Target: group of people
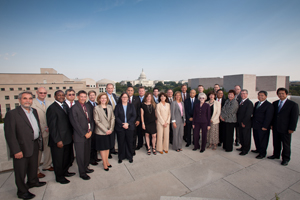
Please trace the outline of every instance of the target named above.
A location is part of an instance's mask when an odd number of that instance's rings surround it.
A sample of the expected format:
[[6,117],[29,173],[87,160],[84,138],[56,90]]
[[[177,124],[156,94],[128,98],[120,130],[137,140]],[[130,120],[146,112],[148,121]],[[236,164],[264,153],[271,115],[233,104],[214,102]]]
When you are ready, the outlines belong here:
[[[131,85],[118,97],[113,92],[114,84],[107,84],[106,91],[98,94],[94,91],[86,92],[82,90],[76,93],[73,89],[55,91],[55,102],[46,101],[47,90],[43,87],[37,88],[37,98],[33,99],[32,93],[26,91],[19,94],[20,106],[6,114],[4,124],[5,135],[13,160],[16,184],[18,189],[17,194],[19,198],[30,199],[36,196],[29,192],[29,188],[42,186],[47,184],[38,180],[46,176],[39,170],[42,154],[44,158],[42,170],[54,171],[56,181],[62,184],[66,184],[70,182],[67,178],[76,174],[68,171],[76,156],[76,160],[80,177],[84,180],[90,180],[89,174],[95,170],[89,168],[89,164],[96,165],[102,160],[104,170],[108,171],[112,166],[109,161],[113,154],[118,154],[118,163],[122,163],[126,159],[132,164],[135,153],[145,145],[147,155],[168,153],[170,142],[172,145],[172,149],[178,152],[182,151],[183,141],[187,142],[186,147],[193,145],[193,150],[202,153],[207,149],[217,150],[217,146],[222,146],[226,152],[232,152],[234,144],[241,147],[237,149],[241,155],[246,155],[251,149],[251,129],[253,133],[256,149],[251,151],[258,154],[255,158],[260,159],[265,158],[269,139],[270,129],[273,129],[273,155],[267,158],[272,159],[279,159],[282,150],[282,165],[287,165],[290,159],[291,149],[291,134],[296,130],[299,112],[298,105],[287,98],[288,92],[286,88],[278,88],[277,93],[279,100],[271,103],[267,100],[267,91],[259,91],[258,100],[254,105],[248,98],[248,91],[238,86],[228,92],[228,99],[225,99],[223,91],[216,83],[214,89],[206,94],[202,85],[197,86],[198,95],[194,89],[187,93],[187,85],[182,85],[181,90],[174,93],[170,88],[165,94],[154,87],[152,93],[146,91],[142,85],[138,90],[139,96],[134,96],[134,89]],[[237,136],[234,142],[234,128]],[[118,152],[114,149],[117,143]],[[100,151],[101,159],[97,158]],[[27,174],[27,183],[24,182]]]

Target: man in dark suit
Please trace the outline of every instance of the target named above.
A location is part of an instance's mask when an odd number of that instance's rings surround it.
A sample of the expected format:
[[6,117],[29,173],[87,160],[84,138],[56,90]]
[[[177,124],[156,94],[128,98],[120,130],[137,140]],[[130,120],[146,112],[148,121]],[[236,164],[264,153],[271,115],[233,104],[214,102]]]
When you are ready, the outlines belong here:
[[[143,138],[144,134],[144,130],[143,132],[141,121],[140,120],[140,124],[137,127],[137,131],[138,143],[136,149],[136,150],[140,150],[138,149],[142,148],[144,142]],[[141,86],[140,85],[138,92],[139,90],[139,98],[141,105],[144,98],[145,92],[145,87]]]
[[187,143],[186,142],[186,147],[190,147],[188,146],[191,145],[191,131],[193,130],[192,127],[193,115],[194,111],[194,107],[198,102],[199,104],[199,100],[195,98],[196,92],[196,91],[192,89],[190,92],[190,98],[186,99],[184,102],[185,111],[186,119],[186,127],[185,125],[186,130],[186,134],[185,138]]
[[49,129],[49,141],[48,145],[50,146],[56,180],[58,182],[62,184],[66,184],[70,182],[70,181],[64,177],[70,177],[76,174],[68,172],[69,167],[71,166],[72,158],[73,147],[72,138],[72,127],[70,123],[67,111],[67,104],[64,104],[65,99],[65,95],[63,91],[59,90],[54,93],[55,100],[48,108],[46,114],[47,122]]
[[[19,198],[27,199],[31,199],[35,197],[35,195],[29,192],[29,188],[42,186],[46,184],[46,182],[40,182],[37,176],[37,172],[38,158],[39,150],[43,150],[42,142],[42,137],[40,124],[38,116],[36,109],[30,107],[33,102],[33,98],[32,93],[27,91],[19,94],[18,98],[21,105],[15,109],[8,112],[7,113],[4,120],[4,125],[5,137],[10,150],[10,155],[13,159],[13,163],[15,176],[15,182],[18,189],[17,194]],[[27,174],[27,183],[24,182],[26,176]]]
[[182,99],[183,102],[190,97],[189,94],[188,92],[187,94],[187,85],[183,84],[181,87],[181,91]]
[[[221,120],[220,119],[219,128],[219,141],[218,146],[222,146],[223,141],[224,139],[223,137],[225,133],[224,134],[225,126],[225,122]],[[220,90],[217,90],[216,97],[216,101],[220,102],[221,104],[221,109],[224,105],[226,100],[224,96],[223,90],[222,89],[218,89]]]
[[[112,83],[108,83],[106,86],[106,92],[108,96],[109,100],[108,104],[112,106],[114,111],[116,104],[117,106],[118,99],[115,93],[113,93],[114,89],[114,85]],[[113,146],[110,150],[109,155],[109,159],[113,158],[112,157],[111,154],[118,154],[118,153],[115,149],[115,139],[116,133],[114,132],[110,135],[112,135],[112,142]]]
[[268,100],[267,102],[267,92],[265,91],[260,91],[258,94],[258,100],[255,104],[253,111],[252,123],[254,140],[255,142],[256,150],[251,150],[251,152],[255,153],[259,153],[256,157],[257,159],[261,159],[265,157],[266,155],[270,132],[270,126],[272,121],[274,109],[272,105]]
[[129,98],[129,103],[133,104],[136,112],[135,127],[133,137],[133,147],[132,154],[135,155],[136,141],[136,132],[137,128],[136,128],[140,123],[141,118],[140,117],[140,111],[141,103],[139,97],[133,96],[134,92],[134,90],[132,86],[128,86],[126,92],[128,94]]
[[198,95],[201,93],[204,93],[204,86],[202,85],[198,85],[197,89],[198,93],[196,96],[197,100],[198,99]]
[[219,84],[215,84],[214,87],[214,92],[215,96],[217,96],[217,92],[220,88]]
[[[173,91],[172,89],[168,89],[167,94],[169,102],[167,103],[170,103],[170,107],[171,106],[171,102],[172,103],[174,99],[173,98]],[[171,145],[173,142],[173,130],[171,120],[170,121],[170,126],[169,137],[169,141]]]
[[238,155],[245,155],[249,152],[251,144],[251,118],[253,110],[253,104],[248,98],[248,90],[244,89],[241,92],[241,97],[242,99],[239,105],[239,108],[237,114],[237,120],[239,128],[240,138],[241,148],[237,149],[238,150],[242,152]]
[[158,95],[159,97],[159,92],[158,88],[154,88],[153,91],[153,95],[154,101],[157,105],[159,102],[158,97],[159,99]]
[[73,128],[74,143],[76,154],[76,159],[79,171],[80,177],[84,180],[88,180],[91,178],[86,173],[91,173],[95,170],[88,168],[89,164],[90,157],[91,143],[91,136],[94,129],[94,122],[92,119],[92,113],[88,112],[92,109],[89,104],[86,103],[87,97],[87,93],[81,89],[77,94],[77,98],[78,100],[75,104],[70,110],[69,116],[71,124],[72,124]]
[[[242,99],[241,96],[241,87],[239,85],[235,85],[234,89],[236,94],[235,95],[235,99],[238,101],[239,105]],[[237,122],[236,124],[235,131],[236,133],[235,146],[239,146],[240,139],[239,134],[239,126]]]
[[274,112],[272,124],[273,136],[273,149],[274,147],[273,155],[268,157],[270,159],[279,159],[281,151],[281,144],[282,146],[282,160],[281,164],[286,166],[290,160],[291,150],[291,139],[292,133],[296,130],[299,114],[299,109],[298,104],[288,99],[287,100],[288,90],[284,88],[277,88],[277,95],[280,100],[273,102]]
[[[91,138],[91,146],[90,159],[89,163],[92,165],[98,165],[98,162],[102,161],[100,160],[102,159],[98,159],[96,147],[96,135],[93,131]],[[96,91],[92,90],[88,92],[88,95],[89,99],[87,103],[87,104],[91,105],[89,106],[90,108],[89,113],[93,114],[92,115],[92,120],[94,121],[93,111],[94,109],[98,104],[96,102]]]

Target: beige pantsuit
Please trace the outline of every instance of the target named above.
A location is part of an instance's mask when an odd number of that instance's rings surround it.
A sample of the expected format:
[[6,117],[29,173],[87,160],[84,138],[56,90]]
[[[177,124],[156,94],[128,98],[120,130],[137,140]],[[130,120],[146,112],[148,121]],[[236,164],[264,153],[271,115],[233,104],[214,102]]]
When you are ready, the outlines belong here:
[[[156,108],[157,126],[157,144],[156,149],[157,147],[157,151],[162,152],[164,149],[164,151],[168,151],[169,149],[169,132],[170,126],[169,128],[171,114],[170,109],[170,104],[166,102],[164,106],[160,101],[159,105],[158,103]],[[167,126],[165,127],[164,128],[163,124],[167,123]]]

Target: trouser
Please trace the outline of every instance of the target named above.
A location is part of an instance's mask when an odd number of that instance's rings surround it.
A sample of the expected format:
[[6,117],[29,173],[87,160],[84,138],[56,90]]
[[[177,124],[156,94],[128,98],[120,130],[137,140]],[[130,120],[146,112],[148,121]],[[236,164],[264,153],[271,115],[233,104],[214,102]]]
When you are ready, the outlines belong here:
[[182,121],[177,121],[176,124],[177,127],[175,129],[172,125],[173,131],[173,145],[172,143],[173,150],[183,149],[182,148],[182,143],[184,131],[184,122]]
[[242,152],[247,154],[249,152],[251,145],[251,127],[247,127],[243,128],[240,124],[239,129],[239,133],[241,146]]
[[38,172],[36,173],[40,173],[39,167],[41,162],[42,157],[42,153],[44,155],[43,158],[44,158],[43,160],[43,164],[42,169],[47,169],[51,167],[52,160],[50,147],[48,145],[49,136],[45,137],[43,137],[43,151],[39,151],[38,160]]
[[188,122],[188,124],[187,122],[185,127],[186,131],[186,138],[185,136],[187,144],[187,145],[191,145],[191,131],[193,130],[192,127],[192,122]]
[[283,133],[279,132],[275,130],[273,130],[273,146],[274,150],[273,151],[273,155],[277,157],[280,157],[281,150],[282,148],[282,160],[285,161],[289,162],[290,161],[291,149],[291,134],[287,133],[289,132]]
[[200,128],[202,131],[202,135],[201,150],[204,151],[206,147],[207,139],[207,123],[196,123],[195,126],[193,135],[194,141],[194,149],[199,149],[200,147],[199,141],[200,137]]
[[157,151],[161,151],[160,152],[164,150],[164,151],[168,151],[169,149],[169,126],[165,127],[162,125],[158,123],[157,124],[157,145],[156,147]]
[[270,130],[262,131],[264,130],[258,129],[253,129],[253,133],[256,149],[259,153],[259,155],[263,156],[264,157],[266,156],[267,150],[268,145],[269,141]]
[[88,169],[90,157],[91,143],[91,139],[89,138],[90,139],[85,139],[85,141],[83,142],[74,142],[75,149],[76,153],[76,159],[80,176],[82,176],[86,175],[86,169]]
[[[33,186],[39,182],[39,180],[37,176],[37,168],[39,148],[38,142],[36,139],[34,142],[34,148],[32,156],[28,157],[24,157],[20,159],[17,159],[13,158],[13,164],[15,176],[15,181],[18,191],[17,189],[17,194],[18,196],[22,195],[27,192],[28,192],[29,186]],[[27,184],[25,184],[25,178],[27,174]]]
[[115,147],[115,138],[116,134],[114,131],[112,134],[112,137],[111,137],[113,145],[111,149],[110,150],[109,154],[111,154],[112,151],[112,153],[116,152]]
[[219,127],[219,142],[222,143],[223,143],[224,139],[225,126],[225,122],[224,122],[220,120]]
[[144,143],[143,137],[144,133],[143,135],[142,123],[140,122],[139,126],[137,128],[137,134],[138,142],[137,147],[140,148],[143,146],[143,141]]
[[233,149],[233,140],[234,132],[234,128],[236,124],[237,123],[231,123],[225,122],[225,130],[224,134],[225,132],[223,139],[224,139],[223,142],[223,148],[228,152],[232,151]]
[[73,151],[73,147],[72,144],[68,144],[66,145],[65,145],[61,148],[57,147],[55,144],[55,146],[51,146],[51,152],[53,160],[53,164],[54,172],[56,177],[56,181],[63,181],[65,178],[65,174],[67,173],[70,166],[71,159],[71,155]]
[[92,163],[96,162],[97,158],[98,160],[97,156],[96,143],[96,134],[94,133],[92,133],[91,140],[91,146],[90,157],[90,161],[88,162]]
[[132,147],[132,153],[134,156],[136,147],[137,133],[137,128],[136,126],[133,132],[133,138],[132,142],[133,140]]
[[170,122],[170,127],[169,136],[169,140],[172,145],[173,139],[173,127],[172,129],[173,124],[171,123]]
[[240,141],[239,127],[238,123],[236,123],[235,126],[235,136],[236,140],[235,138],[235,143],[239,143]]
[[125,159],[132,160],[133,158],[132,146],[133,144],[133,138],[134,130],[125,130],[125,129],[121,131],[117,131],[118,147],[118,159],[121,160]]

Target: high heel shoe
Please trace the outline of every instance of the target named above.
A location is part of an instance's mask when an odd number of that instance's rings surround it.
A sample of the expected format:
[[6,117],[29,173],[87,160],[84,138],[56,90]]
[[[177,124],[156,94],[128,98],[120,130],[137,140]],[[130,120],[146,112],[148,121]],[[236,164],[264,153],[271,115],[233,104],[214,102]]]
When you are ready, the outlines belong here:
[[106,171],[109,171],[109,168],[105,168],[107,169],[104,168],[105,172]]
[[111,165],[106,166],[109,168],[110,168],[113,166]]

